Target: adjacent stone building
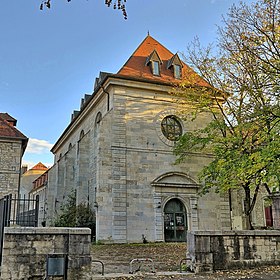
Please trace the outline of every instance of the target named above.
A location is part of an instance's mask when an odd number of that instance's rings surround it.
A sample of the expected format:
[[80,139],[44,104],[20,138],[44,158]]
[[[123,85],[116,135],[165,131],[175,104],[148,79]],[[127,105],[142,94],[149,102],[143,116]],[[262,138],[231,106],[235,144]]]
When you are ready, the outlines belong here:
[[16,127],[17,120],[12,117],[7,113],[0,113],[0,198],[8,194],[17,194],[19,190],[20,176],[22,157],[27,146],[28,138],[19,131]]
[[89,203],[96,212],[96,239],[102,242],[113,243],[140,242],[144,239],[151,241],[186,241],[186,230],[231,230],[231,220],[229,196],[213,193],[203,196],[198,195],[199,186],[197,176],[202,167],[211,161],[211,155],[197,153],[190,156],[186,163],[174,165],[175,159],[172,148],[177,138],[184,133],[202,126],[210,120],[209,115],[202,115],[194,123],[184,117],[193,111],[188,99],[182,113],[182,103],[171,93],[174,87],[186,77],[192,75],[193,81],[192,87],[210,87],[207,83],[182,62],[177,54],[173,54],[151,36],[147,36],[120,70],[115,74],[103,73],[96,79],[93,94],[84,96],[81,102],[80,110],[74,112],[70,123],[52,148],[55,158],[54,166],[49,170],[48,193],[48,218],[54,217],[59,210],[60,205],[64,202],[71,191],[75,190],[77,195],[77,203]]
[[29,192],[29,196],[32,197],[39,197],[39,204],[38,221],[38,225],[41,226],[45,226],[46,224],[46,216],[48,208],[47,201],[48,180],[48,175],[49,169],[47,169],[47,170],[34,180],[32,183],[33,186],[31,191]]
[[48,170],[48,167],[47,167],[43,164],[40,162],[36,164],[36,165],[22,173],[21,177],[20,192],[21,197],[24,197],[22,196],[28,197],[34,186],[33,183],[35,180]]

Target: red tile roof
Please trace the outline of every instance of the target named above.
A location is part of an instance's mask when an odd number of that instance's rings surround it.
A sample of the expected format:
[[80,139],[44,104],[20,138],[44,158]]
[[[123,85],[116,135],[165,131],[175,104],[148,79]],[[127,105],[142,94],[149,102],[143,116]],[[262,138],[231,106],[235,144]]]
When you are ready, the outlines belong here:
[[15,126],[16,126],[17,120],[11,116],[7,113],[0,113],[0,117],[5,120],[9,122],[10,123],[11,123]]
[[0,137],[9,138],[15,138],[25,140],[27,141],[29,139],[17,129],[7,120],[2,117],[8,115],[9,116],[8,114],[5,115],[5,113],[1,113],[0,118]]
[[[147,79],[160,82],[169,83],[177,83],[181,81],[174,78],[174,73],[172,69],[167,69],[168,61],[175,55],[149,35],[148,35],[138,47],[135,51],[123,66],[116,74],[130,77],[139,79],[140,78]],[[149,66],[146,62],[148,58],[155,49],[160,58],[162,62],[160,72],[160,76],[153,75]],[[204,86],[209,86],[209,84],[205,81],[188,66],[182,62],[183,66],[182,73],[182,79],[192,75],[193,85]]]
[[48,170],[48,167],[47,167],[43,164],[40,162],[38,163],[34,166],[30,169],[32,170]]

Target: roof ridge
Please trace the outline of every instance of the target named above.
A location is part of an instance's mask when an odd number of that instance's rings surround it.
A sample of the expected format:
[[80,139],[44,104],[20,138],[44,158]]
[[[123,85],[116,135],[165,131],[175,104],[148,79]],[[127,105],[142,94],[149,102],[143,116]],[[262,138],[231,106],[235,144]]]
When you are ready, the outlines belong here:
[[43,162],[38,162],[36,165],[31,168],[31,170],[46,170],[49,168],[42,163]]
[[[173,53],[158,41],[152,37],[152,36],[148,34],[142,41],[134,51],[123,65],[119,70],[117,73],[117,74],[126,66],[129,61],[142,46],[144,45],[145,41],[146,41],[150,38],[151,39],[159,45],[166,50],[171,54],[174,55]],[[157,51],[155,47],[154,50],[156,50]]]

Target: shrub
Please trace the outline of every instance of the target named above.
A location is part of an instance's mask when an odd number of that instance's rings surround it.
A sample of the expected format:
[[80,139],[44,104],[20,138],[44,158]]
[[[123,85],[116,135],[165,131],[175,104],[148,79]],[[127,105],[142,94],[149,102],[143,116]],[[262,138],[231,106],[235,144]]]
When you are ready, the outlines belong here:
[[53,223],[55,227],[87,227],[91,229],[91,234],[92,240],[94,239],[95,235],[96,223],[96,219],[95,212],[91,209],[89,204],[83,203],[76,205],[76,192],[71,192],[66,201],[60,208],[60,213],[55,219]]

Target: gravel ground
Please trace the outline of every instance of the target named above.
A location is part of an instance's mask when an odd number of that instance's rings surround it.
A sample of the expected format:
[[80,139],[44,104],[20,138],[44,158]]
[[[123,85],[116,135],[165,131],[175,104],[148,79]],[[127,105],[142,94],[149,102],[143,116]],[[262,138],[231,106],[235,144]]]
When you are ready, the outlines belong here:
[[159,272],[155,274],[146,273],[140,273],[132,275],[126,275],[108,274],[101,277],[96,275],[93,279],[98,279],[125,280],[151,280],[153,279],[168,280],[172,279],[177,280],[239,280],[243,279],[252,280],[280,280],[280,266],[272,266],[268,267],[264,267],[256,269],[245,270],[231,271],[226,271],[208,274],[202,274],[198,275],[192,274],[182,274],[175,272]]
[[[101,260],[105,266],[105,276],[100,276],[101,270],[100,264],[96,263],[96,266],[93,270],[92,279],[99,280],[99,279],[124,280],[149,280],[156,279],[165,280],[169,279],[180,280],[239,280],[243,279],[252,280],[280,280],[280,266],[258,267],[253,269],[229,271],[222,271],[209,274],[203,274],[179,273],[180,267],[180,260],[185,259],[186,249],[186,244],[182,243],[150,243],[148,244],[129,244],[107,245],[93,245],[92,250],[92,258],[96,260]],[[133,274],[129,274],[130,268],[130,261],[136,258],[152,258],[156,272],[155,274],[150,273],[153,268],[151,262],[143,263],[143,265],[139,271]],[[133,266],[134,271],[138,266]]]

